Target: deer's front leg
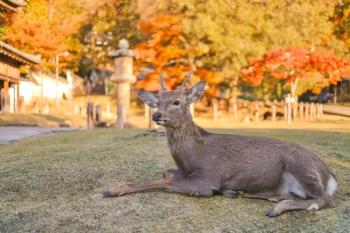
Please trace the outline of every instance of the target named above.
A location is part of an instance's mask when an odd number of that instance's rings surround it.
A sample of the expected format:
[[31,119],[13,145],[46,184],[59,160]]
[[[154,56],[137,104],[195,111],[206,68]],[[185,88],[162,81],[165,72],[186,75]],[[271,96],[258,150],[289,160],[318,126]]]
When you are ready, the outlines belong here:
[[145,182],[146,183],[130,184],[122,185],[113,187],[107,190],[102,191],[101,193],[103,197],[109,197],[120,196],[137,192],[140,192],[153,189],[168,189],[170,184],[170,180],[166,178],[161,179],[153,181]]
[[212,196],[215,189],[213,186],[202,180],[198,178],[194,177],[176,177],[170,181],[169,191],[179,193],[195,196]]

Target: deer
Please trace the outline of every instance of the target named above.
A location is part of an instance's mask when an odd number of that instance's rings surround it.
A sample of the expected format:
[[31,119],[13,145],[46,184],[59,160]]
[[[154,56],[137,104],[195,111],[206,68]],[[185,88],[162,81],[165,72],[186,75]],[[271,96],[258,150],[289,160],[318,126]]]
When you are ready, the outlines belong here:
[[216,194],[232,198],[238,197],[267,200],[276,204],[266,212],[266,216],[273,217],[278,216],[288,211],[303,210],[315,211],[320,209],[336,207],[333,196],[337,188],[337,181],[335,176],[321,159],[313,152],[298,144],[265,137],[247,136],[211,133],[195,124],[189,110],[189,105],[200,99],[207,83],[201,80],[186,91],[185,84],[189,82],[192,72],[186,75],[183,83],[175,90],[167,90],[161,74],[160,81],[160,90],[157,94],[141,90],[138,94],[139,98],[152,108],[157,109],[152,116],[152,120],[159,125],[165,127],[168,146],[177,169],[170,169],[164,172],[163,177],[159,179],[142,183],[115,186],[101,192],[103,197],[111,197],[118,196],[155,189],[161,189],[171,192],[194,196],[208,197]]

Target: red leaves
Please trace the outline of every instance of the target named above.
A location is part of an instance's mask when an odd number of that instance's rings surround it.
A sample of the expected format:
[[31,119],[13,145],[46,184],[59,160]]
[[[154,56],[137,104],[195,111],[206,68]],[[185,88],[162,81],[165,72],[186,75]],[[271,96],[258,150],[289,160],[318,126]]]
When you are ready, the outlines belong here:
[[334,54],[332,51],[324,49],[320,50],[314,50],[302,47],[303,48],[282,48],[270,50],[260,59],[255,59],[251,61],[250,65],[242,69],[241,70],[242,79],[253,86],[257,86],[260,85],[266,75],[270,75],[277,80],[292,80],[296,78],[308,78],[307,73],[310,71],[315,71],[323,74],[328,83],[335,84],[341,80],[341,74],[349,73],[350,62],[346,59],[341,58]]

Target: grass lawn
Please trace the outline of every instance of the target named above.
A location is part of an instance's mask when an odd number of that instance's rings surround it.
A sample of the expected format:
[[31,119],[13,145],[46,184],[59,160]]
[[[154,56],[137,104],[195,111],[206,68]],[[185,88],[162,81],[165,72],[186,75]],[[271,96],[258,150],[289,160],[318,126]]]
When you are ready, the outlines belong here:
[[[165,137],[145,134],[145,130],[129,129],[130,130],[101,129],[91,131],[81,132],[61,133],[23,140],[14,144],[0,146],[0,232],[117,232],[274,232],[350,232],[350,201],[337,201],[340,207],[313,212],[300,211],[285,214],[277,218],[269,218],[264,216],[265,211],[271,207],[272,203],[260,200],[244,199],[231,199],[220,196],[205,198],[198,198],[160,191],[134,194],[117,198],[101,199],[96,193],[107,186],[124,182],[134,182],[160,178],[163,171],[175,166],[167,149]],[[337,176],[339,183],[339,194],[350,197],[350,132],[299,130],[259,129],[231,129],[217,131],[226,133],[264,136],[301,143],[318,154],[331,168]]]

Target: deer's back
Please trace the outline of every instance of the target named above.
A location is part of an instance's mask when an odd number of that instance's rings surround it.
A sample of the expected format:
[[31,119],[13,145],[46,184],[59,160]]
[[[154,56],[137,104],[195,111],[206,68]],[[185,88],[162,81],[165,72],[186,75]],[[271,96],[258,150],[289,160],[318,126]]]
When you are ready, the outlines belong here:
[[231,186],[239,185],[240,189],[249,191],[253,190],[263,190],[274,189],[281,181],[283,175],[287,172],[291,174],[297,179],[305,179],[305,177],[309,177],[307,182],[313,183],[315,182],[322,183],[325,187],[331,174],[326,165],[312,152],[297,144],[263,137],[251,137],[236,135],[208,134],[204,136],[205,155],[206,161],[203,161],[203,166],[207,166],[209,172],[214,171],[219,175],[223,182]]

